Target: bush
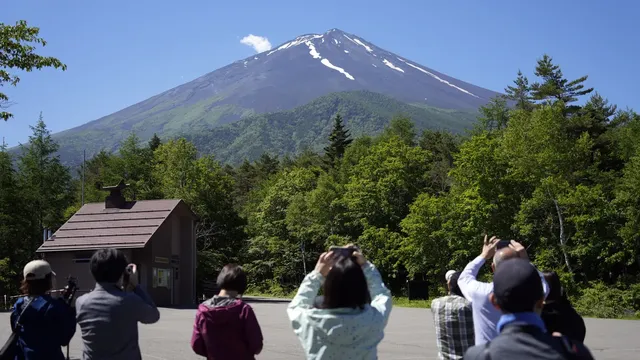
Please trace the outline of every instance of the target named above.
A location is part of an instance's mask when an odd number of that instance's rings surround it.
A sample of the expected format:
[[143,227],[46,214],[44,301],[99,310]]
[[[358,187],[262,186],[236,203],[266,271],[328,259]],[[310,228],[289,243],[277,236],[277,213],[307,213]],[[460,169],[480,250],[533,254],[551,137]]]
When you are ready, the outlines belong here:
[[601,282],[593,283],[591,287],[583,289],[580,296],[575,303],[575,308],[581,315],[589,317],[608,318],[636,317],[639,309],[635,307],[640,301],[640,285],[634,285],[628,290],[623,290],[610,286],[608,286]]

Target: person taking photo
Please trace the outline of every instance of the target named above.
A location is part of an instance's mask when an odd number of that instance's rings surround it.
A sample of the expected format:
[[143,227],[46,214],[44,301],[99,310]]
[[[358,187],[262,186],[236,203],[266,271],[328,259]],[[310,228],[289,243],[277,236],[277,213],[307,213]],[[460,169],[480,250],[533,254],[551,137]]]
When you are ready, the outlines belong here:
[[[367,261],[359,249],[349,246],[342,251],[336,250],[323,253],[319,258],[315,269],[305,277],[296,295],[287,308],[287,313],[293,328],[303,347],[307,359],[377,359],[377,346],[382,340],[392,307],[391,292],[385,287],[380,274],[373,264]],[[322,286],[324,295],[318,307],[314,306],[317,294]]]
[[66,359],[61,348],[68,345],[76,331],[75,309],[67,303],[63,297],[51,297],[50,292],[56,284],[56,275],[52,270],[48,262],[41,260],[35,260],[28,263],[23,270],[23,278],[21,286],[21,291],[24,296],[18,299],[10,316],[10,328],[17,333],[17,359],[30,360],[61,360]]
[[521,360],[593,360],[592,354],[581,342],[577,342],[565,336],[550,333],[546,327],[540,315],[545,301],[545,296],[539,273],[535,267],[527,260],[519,258],[513,258],[505,261],[496,269],[493,280],[493,289],[489,297],[489,301],[501,315],[497,324],[499,335],[492,340],[481,345],[477,345],[471,348],[465,353],[464,360],[516,359]]
[[[95,252],[90,261],[91,272],[96,282],[96,286],[93,291],[78,298],[76,302],[77,318],[82,334],[84,360],[123,360],[142,359],[138,341],[138,323],[149,324],[156,323],[160,317],[159,311],[147,293],[137,283],[137,276],[135,265],[128,263],[124,253],[116,249],[103,249]],[[123,278],[128,278],[128,281],[123,283]]]
[[[475,340],[475,345],[479,345],[495,338],[498,334],[497,325],[501,315],[489,300],[489,295],[493,290],[493,283],[482,282],[477,280],[478,274],[485,262],[492,259],[491,269],[495,273],[504,261],[515,258],[519,258],[529,262],[529,257],[525,247],[516,241],[512,240],[511,241],[501,240],[494,236],[490,239],[485,235],[481,254],[473,260],[464,268],[459,277],[458,281],[458,285],[465,298],[471,302],[473,311],[473,317]],[[545,298],[549,291],[549,287],[542,273],[538,272],[544,290]]]

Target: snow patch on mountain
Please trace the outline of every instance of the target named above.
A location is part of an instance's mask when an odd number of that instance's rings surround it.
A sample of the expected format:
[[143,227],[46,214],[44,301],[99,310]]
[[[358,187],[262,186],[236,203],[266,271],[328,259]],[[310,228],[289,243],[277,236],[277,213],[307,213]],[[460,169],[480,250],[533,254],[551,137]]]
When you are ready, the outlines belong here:
[[336,66],[332,64],[331,63],[327,58],[321,60],[321,63],[326,66],[341,73],[346,77],[351,80],[355,80],[356,79],[342,68]]
[[377,65],[373,64],[371,65],[377,68]]
[[404,70],[396,66],[392,63],[386,59],[384,59],[383,62],[384,64],[392,69],[396,70],[400,72],[404,73]]
[[308,41],[304,43],[308,46],[309,50],[309,54],[315,59],[321,59],[321,57],[319,53],[317,51],[314,45],[311,41]]
[[406,61],[402,59],[398,58],[399,60],[412,67],[426,74],[431,76],[437,80],[454,88],[462,92],[477,98],[479,98],[480,97],[476,95],[447,81],[430,72],[423,69],[419,67],[409,63]]
[[290,42],[284,44],[277,48],[277,49],[271,51],[266,55],[268,56],[280,50],[288,49],[288,48],[300,45],[301,44],[305,43],[314,39],[323,38],[323,35],[311,34],[313,35],[306,35],[297,37],[296,39]]
[[355,41],[345,34],[343,34],[343,36],[352,42],[356,44],[357,44]]
[[349,51],[348,50],[344,50],[345,53],[349,53]]
[[339,43],[339,41],[338,40],[334,38],[333,40],[337,46]]
[[373,51],[370,47],[365,44],[358,39],[356,38],[354,38],[353,41],[357,44],[364,47],[368,52],[372,53]]

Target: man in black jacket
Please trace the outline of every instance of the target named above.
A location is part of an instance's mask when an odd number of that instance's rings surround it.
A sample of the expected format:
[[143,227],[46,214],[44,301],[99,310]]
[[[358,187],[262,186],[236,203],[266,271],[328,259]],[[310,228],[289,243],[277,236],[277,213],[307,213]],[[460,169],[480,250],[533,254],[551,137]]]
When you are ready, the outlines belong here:
[[535,359],[550,360],[580,359],[589,360],[594,359],[586,347],[580,343],[574,342],[563,336],[554,336],[548,333],[540,316],[544,301],[544,293],[539,274],[532,264],[523,259],[515,258],[504,262],[496,270],[493,280],[493,292],[489,295],[491,303],[503,313],[496,327],[500,334],[490,342],[470,348],[465,354],[464,360],[514,359],[523,360]]

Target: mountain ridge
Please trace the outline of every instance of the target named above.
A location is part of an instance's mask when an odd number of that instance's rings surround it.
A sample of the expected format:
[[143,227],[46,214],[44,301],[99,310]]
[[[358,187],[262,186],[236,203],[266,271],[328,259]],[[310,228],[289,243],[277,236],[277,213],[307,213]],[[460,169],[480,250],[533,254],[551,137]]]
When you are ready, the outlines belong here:
[[[418,131],[429,129],[460,133],[471,126],[477,116],[476,112],[461,110],[446,110],[413,105],[402,102],[382,94],[366,91],[331,93],[302,106],[286,111],[254,115],[224,126],[218,127],[202,133],[184,134],[184,137],[193,142],[201,152],[214,154],[219,161],[236,165],[245,160],[254,161],[264,153],[281,156],[295,154],[306,148],[319,152],[326,146],[335,115],[340,114],[354,138],[364,135],[376,135],[386,127],[394,116],[403,116],[411,118]],[[280,131],[266,131],[270,128],[276,128]]]

